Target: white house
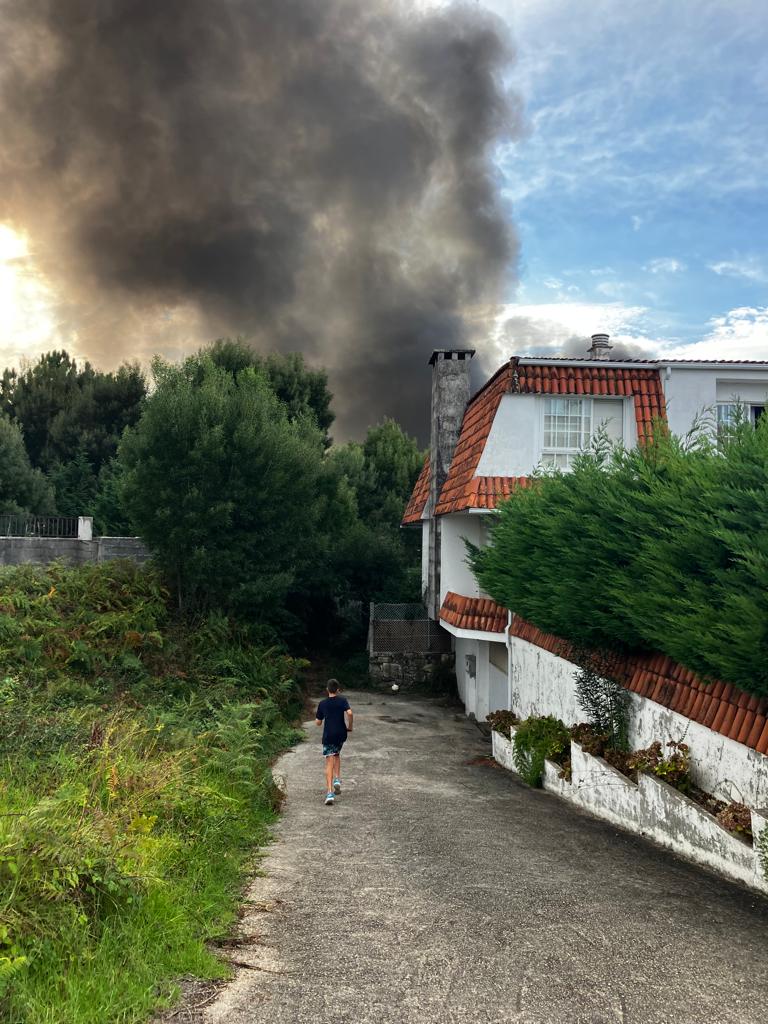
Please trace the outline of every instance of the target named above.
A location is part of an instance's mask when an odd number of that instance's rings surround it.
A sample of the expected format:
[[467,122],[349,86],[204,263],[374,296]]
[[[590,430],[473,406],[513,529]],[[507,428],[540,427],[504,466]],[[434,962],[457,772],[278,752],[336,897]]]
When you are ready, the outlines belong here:
[[[511,640],[527,635],[526,645],[517,645],[517,657],[534,657],[529,637],[552,658],[558,638],[548,638],[492,601],[481,590],[466,561],[465,538],[482,546],[489,520],[498,502],[516,488],[526,486],[533,470],[542,463],[566,469],[601,423],[612,437],[630,448],[646,435],[656,419],[665,420],[674,433],[685,434],[701,415],[728,421],[740,403],[755,421],[764,411],[768,397],[768,362],[641,360],[612,360],[608,335],[594,335],[586,359],[513,356],[470,398],[469,393],[470,350],[437,351],[432,354],[431,451],[404,514],[403,526],[421,527],[423,540],[423,588],[429,613],[453,636],[458,687],[468,713],[483,719],[493,709],[513,707],[513,693],[520,689]],[[720,723],[715,706],[705,712],[714,716],[708,725],[743,743],[768,754],[768,708],[755,706],[746,716],[728,710]],[[684,694],[676,681],[661,703],[674,710],[690,699],[690,685]],[[540,713],[558,713],[567,721],[579,715],[575,707],[564,709],[530,698]],[[627,684],[638,693],[651,683],[639,675]]]

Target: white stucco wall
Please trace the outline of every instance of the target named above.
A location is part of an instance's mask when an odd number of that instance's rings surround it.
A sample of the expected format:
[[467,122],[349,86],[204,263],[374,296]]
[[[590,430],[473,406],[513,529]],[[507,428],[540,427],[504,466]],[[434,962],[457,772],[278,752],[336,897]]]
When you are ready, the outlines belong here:
[[[658,843],[695,862],[719,871],[727,876],[767,893],[768,885],[757,848],[729,833],[703,808],[675,789],[651,775],[641,774],[636,783],[625,777],[600,758],[590,756],[578,743],[571,741],[571,780],[562,779],[559,765],[546,761],[542,781],[543,788],[599,817],[639,834],[653,838]],[[498,763],[515,772],[513,728],[509,737],[494,731],[492,735],[493,754]],[[756,837],[766,824],[765,814],[752,810],[753,833]]]
[[[543,441],[543,424],[544,406],[548,396],[506,394],[502,398],[476,470],[476,476],[529,476],[541,460]],[[605,423],[609,437],[631,448],[636,442],[636,427],[632,401],[618,398],[594,398],[592,410],[593,426],[596,431],[600,423]]]
[[466,561],[467,556],[464,538],[481,547],[486,541],[481,515],[467,513],[441,516],[441,566],[440,599],[441,605],[447,592],[451,591],[467,597],[479,597],[481,593],[477,582]]
[[477,703],[477,689],[476,676],[473,680],[467,668],[467,657],[474,656],[476,665],[480,659],[478,655],[479,641],[456,637],[455,642],[455,670],[459,695],[465,706],[466,715],[476,715]]
[[[723,800],[738,800],[754,808],[768,806],[768,758],[646,698],[630,693],[632,708],[630,726],[630,743],[633,749],[643,748],[658,740],[664,744],[671,740],[682,740],[689,745],[693,778],[701,788]],[[522,718],[534,715],[553,715],[569,725],[585,720],[576,699],[574,678],[578,669],[571,663],[519,638],[512,637],[512,710]],[[479,711],[492,704],[491,688],[496,686],[496,677],[489,672],[482,678],[478,671],[478,683],[473,694],[472,712],[480,718]],[[487,643],[471,641],[479,665],[482,657],[487,658]],[[483,678],[487,680],[488,694],[482,694]],[[458,671],[458,646],[461,641],[457,640],[457,675]]]
[[475,474],[479,476],[528,476],[539,462],[541,450],[540,423],[540,411],[537,405],[537,396],[507,394],[502,397]]
[[668,420],[672,433],[685,434],[698,416],[707,409],[712,409],[718,400],[727,402],[735,395],[741,395],[745,401],[761,402],[768,391],[768,371],[761,368],[750,369],[702,368],[681,368],[672,366],[667,370],[662,368],[661,373],[666,399]]

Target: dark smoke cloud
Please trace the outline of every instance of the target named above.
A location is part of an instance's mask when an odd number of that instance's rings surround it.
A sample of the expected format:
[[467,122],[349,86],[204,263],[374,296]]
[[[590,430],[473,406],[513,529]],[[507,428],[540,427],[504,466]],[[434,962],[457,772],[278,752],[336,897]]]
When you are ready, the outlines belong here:
[[338,435],[357,434],[386,413],[424,437],[429,389],[427,358],[431,348],[476,343],[491,321],[500,293],[516,266],[517,241],[500,205],[492,158],[494,144],[520,132],[520,107],[501,85],[513,52],[500,22],[474,5],[421,9],[385,0],[0,0],[0,220],[27,229],[35,243],[40,266],[62,299],[59,315],[77,350],[104,364],[159,348],[171,354],[227,332],[247,335],[260,350],[299,350],[329,368],[337,394]]

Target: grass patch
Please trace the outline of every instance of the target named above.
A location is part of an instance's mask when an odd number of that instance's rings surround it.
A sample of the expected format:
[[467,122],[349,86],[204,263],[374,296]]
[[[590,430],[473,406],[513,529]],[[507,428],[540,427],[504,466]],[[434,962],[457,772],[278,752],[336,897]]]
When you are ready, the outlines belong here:
[[219,617],[187,626],[172,620],[160,581],[153,571],[115,563],[74,569],[29,567],[0,571],[0,959],[0,1019],[16,1024],[100,1024],[140,1021],[173,999],[179,976],[222,977],[227,971],[206,944],[226,935],[237,913],[237,894],[255,847],[265,841],[278,804],[269,766],[274,756],[299,737],[290,723],[301,708],[296,676],[303,665]]

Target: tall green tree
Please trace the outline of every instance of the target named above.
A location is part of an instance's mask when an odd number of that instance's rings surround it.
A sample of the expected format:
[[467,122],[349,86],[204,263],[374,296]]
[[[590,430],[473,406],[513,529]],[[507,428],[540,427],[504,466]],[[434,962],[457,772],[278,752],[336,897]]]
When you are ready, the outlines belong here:
[[319,512],[314,497],[322,465],[322,441],[319,431],[305,421],[291,422],[263,372],[247,367],[234,376],[205,353],[174,367],[156,359],[153,369],[155,386],[137,426],[126,431],[119,453],[123,502],[130,517],[176,586],[181,606],[189,610],[217,607],[274,622],[280,618],[287,596],[313,557]]
[[52,489],[41,472],[31,466],[25,447],[21,431],[18,426],[5,415],[0,414],[0,513],[24,513],[46,514],[53,511],[54,503]]
[[146,381],[138,366],[125,365],[113,373],[98,372],[87,362],[80,366],[65,350],[43,354],[37,362],[22,371],[5,370],[0,381],[0,408],[21,426],[30,462],[46,472],[83,456],[96,474],[114,455],[124,429],[137,421],[146,391]]
[[273,391],[282,404],[289,419],[295,422],[309,415],[324,436],[326,445],[330,444],[329,430],[335,418],[330,407],[332,399],[325,370],[307,367],[302,355],[297,353],[282,354],[274,353],[264,356],[256,352],[242,339],[225,339],[218,340],[202,351],[209,355],[214,364],[226,370],[236,378],[244,369],[253,368],[263,372]]

